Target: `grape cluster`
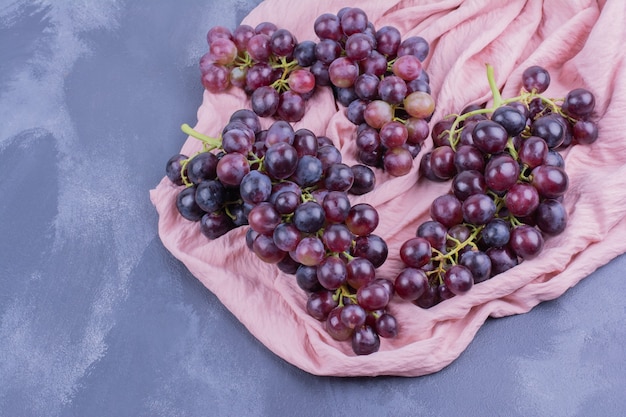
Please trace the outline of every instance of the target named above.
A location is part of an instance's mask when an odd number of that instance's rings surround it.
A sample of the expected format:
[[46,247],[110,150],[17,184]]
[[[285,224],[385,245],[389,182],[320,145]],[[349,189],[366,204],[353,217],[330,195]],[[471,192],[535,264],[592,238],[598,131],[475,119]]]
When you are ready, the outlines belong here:
[[560,234],[567,225],[567,213],[562,201],[569,183],[560,151],[575,143],[586,144],[594,142],[598,135],[597,124],[591,119],[595,103],[594,94],[580,87],[569,92],[564,99],[556,100],[542,96],[550,84],[550,74],[543,68],[534,65],[523,72],[520,96],[504,100],[495,86],[492,68],[488,66],[488,77],[494,98],[492,107],[469,105],[458,115],[439,120],[432,128],[434,148],[422,157],[420,169],[424,177],[436,181],[451,181],[450,192],[435,198],[430,207],[430,219],[417,227],[416,237],[404,242],[399,252],[405,267],[394,280],[395,291],[402,298],[425,308],[431,307],[441,301],[468,292],[474,284],[491,278],[540,253],[544,245],[544,237]]
[[357,159],[366,165],[381,168],[393,176],[406,175],[412,169],[413,160],[421,150],[421,145],[429,133],[428,121],[434,110],[435,103],[430,93],[429,78],[421,63],[429,53],[429,43],[421,37],[415,36],[402,40],[400,31],[391,25],[376,29],[363,10],[354,7],[341,9],[337,14],[326,13],[319,16],[314,23],[314,29],[319,39],[316,48],[317,61],[311,69],[319,85],[332,85],[337,101],[345,107],[347,118],[358,127],[356,137]]
[[367,354],[378,350],[380,343],[379,337],[394,337],[397,331],[396,319],[385,310],[393,294],[393,285],[391,281],[376,277],[376,269],[386,261],[388,250],[386,242],[374,233],[380,218],[374,207],[366,203],[351,204],[349,194],[360,195],[371,191],[375,185],[375,176],[371,168],[361,164],[350,166],[342,163],[342,155],[327,137],[317,136],[307,129],[294,130],[290,124],[281,120],[262,130],[259,117],[250,110],[243,109],[234,112],[219,138],[210,138],[183,124],[183,131],[203,142],[203,150],[192,157],[176,154],[166,163],[166,174],[173,183],[182,187],[176,202],[179,213],[187,220],[200,222],[200,232],[210,239],[216,239],[238,226],[249,225],[246,235],[246,245],[263,262],[274,264],[284,273],[295,275],[297,285],[308,293],[307,311],[318,320],[324,321],[329,334],[338,341],[351,338],[354,351],[358,354]]
[[227,90],[231,85],[243,89],[250,97],[252,110],[261,117],[272,117],[295,123],[303,118],[305,110],[305,102],[314,94],[316,85],[315,76],[308,70],[314,60],[314,42],[308,41],[299,43],[290,31],[280,28],[270,22],[262,22],[254,28],[244,24],[240,25],[232,32],[227,28],[218,25],[210,29],[207,35],[209,50],[200,59],[201,82],[206,89],[214,94]]
[[305,113],[305,103],[315,92],[317,86],[331,86],[338,102],[346,107],[347,118],[358,126],[357,139],[357,159],[365,165],[381,168],[393,176],[406,175],[410,170],[423,142],[429,135],[428,121],[434,110],[435,102],[430,94],[429,77],[422,64],[429,51],[429,43],[423,38],[415,35],[402,41],[400,31],[391,25],[376,29],[363,10],[356,7],[345,7],[336,14],[324,13],[317,17],[313,28],[319,40],[298,42],[292,32],[265,21],[254,28],[248,25],[240,25],[233,31],[220,26],[213,27],[207,34],[209,49],[200,60],[202,83],[207,90],[215,93],[223,91],[232,85],[244,89],[250,97],[251,109],[261,117],[272,117],[291,122],[300,121]]

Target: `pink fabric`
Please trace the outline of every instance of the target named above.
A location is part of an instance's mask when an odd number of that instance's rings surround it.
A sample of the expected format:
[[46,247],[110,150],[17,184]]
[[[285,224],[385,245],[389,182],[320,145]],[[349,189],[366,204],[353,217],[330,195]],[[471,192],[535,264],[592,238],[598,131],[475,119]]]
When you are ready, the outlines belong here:
[[[377,27],[394,24],[405,37],[418,34],[430,42],[431,52],[426,62],[437,106],[435,117],[460,111],[467,103],[484,101],[490,96],[485,74],[485,63],[492,64],[505,99],[519,92],[521,72],[530,65],[540,64],[549,70],[553,81],[546,95],[562,98],[569,89],[583,86],[596,94],[600,139],[590,146],[575,146],[566,153],[566,169],[570,177],[570,188],[564,202],[571,218],[565,233],[547,240],[543,254],[475,287],[466,295],[456,297],[426,311],[396,298],[390,309],[401,325],[397,339],[382,340],[380,352],[367,356],[354,356],[349,343],[333,341],[325,332],[321,323],[309,316],[304,309],[306,297],[293,278],[260,261],[244,246],[245,227],[210,242],[199,233],[198,225],[182,219],[175,209],[175,196],[179,190],[165,179],[150,193],[159,215],[159,234],[165,246],[268,348],[295,366],[314,374],[343,376],[382,375],[418,376],[438,371],[458,357],[487,318],[524,313],[542,301],[554,299],[602,265],[626,251],[626,144],[623,121],[626,114],[626,72],[624,48],[626,41],[626,3],[622,0],[389,0],[369,0],[357,2]],[[379,172],[376,191],[353,199],[353,203],[368,202],[378,209],[382,220],[375,233],[388,240],[390,259],[379,269],[379,276],[393,278],[401,268],[398,253],[400,245],[414,234],[417,226],[428,218],[429,202],[449,189],[449,183],[437,184],[418,179],[419,156],[410,175],[394,178]],[[254,26],[265,19],[292,31],[299,40],[316,40],[312,26],[316,16],[356,4],[349,1],[294,2],[290,0],[266,0],[243,21]],[[308,104],[305,118],[295,125],[332,138],[349,164],[355,163],[353,133],[355,128],[335,106],[330,91],[321,90]],[[243,92],[235,88],[217,96],[205,92],[195,129],[215,137],[235,109],[249,107]],[[192,155],[201,146],[196,139],[188,139],[181,152]]]

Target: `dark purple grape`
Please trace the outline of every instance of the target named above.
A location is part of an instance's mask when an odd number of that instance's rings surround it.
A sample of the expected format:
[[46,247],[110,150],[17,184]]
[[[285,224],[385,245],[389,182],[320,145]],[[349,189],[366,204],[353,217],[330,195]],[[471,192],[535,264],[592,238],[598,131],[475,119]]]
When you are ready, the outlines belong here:
[[387,338],[393,338],[397,336],[398,330],[398,326],[397,321],[394,316],[388,313],[383,313],[376,319],[375,326],[375,330],[380,337]]
[[251,96],[251,108],[259,117],[270,117],[274,115],[279,107],[280,97],[279,93],[271,86],[261,86],[254,90]]
[[542,93],[547,89],[550,83],[550,77],[549,72],[545,69],[539,66],[532,66],[523,71],[522,77],[522,85],[525,90],[529,92]]
[[302,187],[309,187],[319,182],[323,174],[322,164],[320,160],[313,156],[309,155],[303,155],[298,161],[296,170],[291,179],[296,183]]
[[424,61],[428,55],[429,51],[429,45],[427,41],[423,38],[419,36],[412,36],[402,41],[398,48],[397,52],[397,56],[412,55],[416,56],[420,61]]
[[414,301],[423,295],[427,291],[428,285],[428,279],[426,274],[422,269],[410,268],[405,268],[399,273],[395,279],[394,288],[396,294],[405,300]]
[[541,232],[534,227],[523,224],[516,227],[511,231],[510,246],[514,253],[519,257],[525,260],[534,258],[541,252],[544,242]]
[[485,194],[473,194],[463,201],[462,208],[464,220],[468,223],[476,225],[482,225],[487,223],[494,218],[496,211],[496,205],[492,198]]
[[282,119],[289,122],[295,122],[299,121],[303,118],[305,111],[305,102],[303,96],[291,90],[280,93],[279,105],[275,113]]
[[430,242],[426,239],[421,237],[415,237],[410,239],[409,239],[402,244],[399,254],[404,264],[409,267],[416,268],[420,268],[429,262],[432,255]]
[[352,288],[357,289],[372,282],[375,278],[376,270],[375,272],[375,267],[368,259],[360,257],[355,257],[347,263],[347,282]]
[[337,253],[342,253],[349,250],[352,243],[353,236],[344,224],[336,223],[325,226],[322,236],[322,240],[330,252]]
[[485,163],[483,154],[479,149],[472,145],[462,145],[457,148],[454,157],[454,165],[457,171],[460,172],[468,170],[474,170],[480,172],[484,170]]
[[486,191],[486,184],[483,176],[479,171],[473,170],[467,170],[458,173],[453,179],[451,187],[454,194],[459,200],[463,201],[472,195],[477,194],[484,194]]
[[512,251],[508,245],[501,247],[494,247],[487,249],[486,253],[489,257],[491,261],[492,266],[491,275],[492,277],[499,274],[504,272],[519,264],[518,259],[516,254]]
[[565,207],[558,200],[552,199],[547,199],[542,202],[538,206],[534,217],[537,227],[546,234],[551,235],[557,235],[564,231],[567,224],[568,216]]
[[525,217],[531,215],[538,206],[540,201],[539,194],[534,186],[524,183],[517,183],[510,188],[506,194],[505,199],[505,203],[507,208],[511,214],[517,217]]
[[330,191],[341,191],[346,192],[352,187],[354,180],[354,174],[352,170],[348,165],[341,163],[336,163],[329,166],[325,174],[324,184],[326,189]]
[[434,175],[443,180],[451,179],[456,173],[456,167],[454,163],[455,159],[455,152],[451,146],[443,145],[445,146],[439,146],[433,149],[430,159],[431,169]]
[[449,228],[457,224],[462,223],[463,219],[462,202],[452,194],[446,194],[436,198],[431,204],[430,211],[430,215],[432,219],[442,224],[444,227]]
[[218,180],[209,180],[202,182],[196,186],[195,199],[198,206],[205,212],[214,212],[224,207],[226,196],[226,191],[224,186]]
[[595,97],[590,91],[583,88],[577,88],[570,91],[566,96],[562,106],[563,111],[574,118],[584,118],[588,116],[593,112],[595,105]]
[[343,37],[343,32],[341,28],[341,23],[339,17],[333,14],[329,13],[324,13],[316,18],[315,22],[313,27],[316,34],[320,39],[330,39],[338,41]]
[[270,176],[275,179],[285,179],[293,175],[297,167],[298,159],[298,154],[294,147],[284,142],[280,142],[268,147],[265,154],[264,165],[265,169]]
[[465,252],[461,255],[459,263],[467,268],[471,272],[475,284],[485,281],[491,277],[491,260],[487,254],[481,251],[470,251]]
[[390,298],[389,294],[384,286],[379,283],[372,282],[357,289],[357,298],[358,304],[362,306],[365,309],[370,311],[385,308],[389,302]]
[[301,231],[305,233],[314,233],[322,228],[326,220],[324,209],[319,203],[312,201],[308,201],[299,205],[294,212],[292,220],[293,224]]
[[322,288],[317,278],[317,267],[315,266],[300,265],[295,273],[297,285],[303,290],[307,292],[314,292],[318,291]]
[[356,257],[362,257],[367,259],[377,268],[383,265],[388,256],[388,247],[385,241],[379,236],[374,234],[370,234],[366,236],[357,236],[354,241],[354,245],[352,249],[351,254]]
[[507,222],[501,219],[497,218],[487,223],[481,232],[481,237],[485,245],[489,247],[500,247],[504,246],[509,242],[510,236],[510,229]]
[[544,164],[548,154],[549,149],[547,144],[544,139],[536,136],[530,136],[522,142],[518,155],[519,160],[528,167],[532,168]]
[[364,165],[360,164],[357,164],[350,167],[352,171],[354,179],[352,185],[348,191],[350,194],[357,195],[362,195],[367,193],[371,191],[375,188],[376,182],[376,177],[372,169]]
[[295,260],[304,265],[311,266],[318,266],[324,259],[326,254],[325,251],[325,247],[322,241],[318,237],[308,236],[301,239],[294,253],[295,257]]
[[472,287],[474,283],[474,281],[472,274],[468,268],[462,265],[457,264],[450,267],[444,274],[444,283],[447,289],[452,293],[456,295],[466,294]]
[[327,318],[325,322],[325,328],[329,335],[334,339],[340,341],[344,341],[350,339],[352,335],[353,329],[347,326],[342,322],[341,317],[342,312],[344,308],[343,306],[338,306],[329,313]]
[[362,9],[355,7],[350,7],[341,14],[340,19],[341,28],[344,34],[349,36],[353,34],[365,31],[368,25],[368,20],[367,15]]
[[354,61],[360,61],[368,57],[373,49],[374,43],[368,35],[364,33],[356,33],[347,37],[345,42],[344,49],[346,56]]
[[398,48],[401,42],[401,33],[396,27],[392,26],[384,26],[377,30],[375,35],[376,41],[376,47],[377,51],[391,59],[395,57],[397,53]]
[[502,192],[506,191],[517,182],[520,174],[520,168],[518,162],[515,160],[508,154],[498,154],[500,155],[493,156],[486,165],[484,173],[485,181],[488,187],[495,192]]
[[422,296],[418,298],[415,302],[416,305],[422,308],[426,309],[431,307],[439,303],[440,301],[438,289],[436,286],[429,286]]
[[565,131],[563,125],[550,114],[536,119],[531,126],[531,134],[542,138],[545,140],[549,148],[553,149],[561,145],[565,138]]
[[291,223],[279,223],[275,228],[272,235],[273,240],[276,246],[281,250],[286,252],[290,252],[295,250],[302,237],[300,231]]
[[338,303],[334,298],[334,292],[327,290],[319,290],[321,291],[314,292],[310,294],[307,300],[306,309],[309,315],[321,321],[325,320],[333,309],[337,307]]
[[565,171],[561,168],[553,166],[541,165],[532,170],[531,175],[531,183],[537,190],[540,196],[546,198],[558,198],[565,194],[569,184],[569,180]]
[[378,94],[381,99],[386,102],[390,104],[401,104],[407,95],[407,89],[406,82],[401,78],[395,75],[391,75],[384,78],[378,84]]
[[332,145],[325,145],[318,148],[317,157],[322,163],[323,168],[324,172],[333,164],[342,162],[342,155],[340,151],[336,147]]
[[194,184],[198,184],[203,181],[208,180],[213,180],[217,177],[216,171],[218,160],[215,154],[208,152],[201,152],[193,157],[186,166],[186,173],[188,180]]
[[387,70],[387,58],[382,54],[375,50],[370,53],[369,57],[359,62],[360,70],[361,74],[370,74],[379,77],[385,74]]
[[345,193],[338,191],[331,191],[323,198],[322,205],[325,214],[326,220],[331,223],[343,223],[348,216],[351,206],[350,200]]
[[272,235],[275,229],[281,222],[281,217],[272,204],[267,202],[262,202],[253,207],[248,215],[249,226],[260,234],[268,235]]
[[491,117],[491,120],[501,125],[507,132],[509,136],[517,136],[523,131],[526,126],[526,116],[516,108],[511,106],[501,106],[494,111]]
[[325,288],[329,290],[333,290],[337,289],[346,282],[347,276],[347,271],[345,262],[338,257],[330,256],[324,259],[317,267],[317,277],[320,284]]
[[421,237],[425,239],[430,243],[431,247],[441,251],[445,249],[447,234],[447,229],[442,224],[434,220],[430,220],[423,223],[417,228],[416,235],[417,237]]
[[509,135],[503,126],[491,120],[485,120],[477,123],[472,132],[472,137],[474,145],[483,152],[489,154],[495,154],[504,151],[508,140]]
[[275,244],[271,236],[260,234],[253,240],[252,249],[256,256],[261,260],[266,263],[275,264],[281,261],[287,254],[287,253],[279,249]]
[[359,203],[351,207],[345,220],[345,223],[352,233],[358,236],[364,236],[373,232],[379,224],[379,217],[378,213],[374,207],[367,203]]
[[366,325],[359,328],[355,329],[352,337],[352,348],[355,354],[360,355],[368,355],[374,353],[378,351],[380,347],[380,340],[378,335],[372,327]]
[[363,73],[357,77],[354,83],[354,89],[355,93],[360,99],[365,100],[373,100],[378,98],[378,86],[380,79],[376,76],[372,74],[367,73]]
[[189,158],[185,155],[181,154],[178,154],[173,156],[167,161],[166,166],[166,175],[170,181],[174,184],[179,186],[183,185],[182,172],[182,166],[183,162]]
[[344,325],[351,329],[357,328],[363,326],[365,323],[367,314],[365,310],[360,305],[356,304],[350,304],[343,307],[340,318]]
[[188,220],[193,221],[199,221],[205,213],[198,205],[195,198],[196,185],[191,187],[187,187],[182,190],[177,194],[177,198],[176,203],[177,209],[181,216]]
[[590,144],[596,141],[598,137],[598,127],[596,123],[592,121],[584,120],[578,120],[573,126],[572,130],[574,142],[581,144]]
[[200,221],[200,230],[203,235],[212,240],[219,238],[234,228],[234,225],[231,218],[223,211],[214,211],[203,215]]

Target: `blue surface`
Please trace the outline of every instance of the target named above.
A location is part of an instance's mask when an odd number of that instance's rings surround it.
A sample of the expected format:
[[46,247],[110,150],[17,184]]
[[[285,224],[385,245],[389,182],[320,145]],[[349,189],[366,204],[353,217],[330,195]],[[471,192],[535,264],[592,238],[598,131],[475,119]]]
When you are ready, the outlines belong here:
[[419,378],[380,377],[347,379],[312,376],[292,366],[265,349],[162,245],[156,231],[157,217],[147,195],[163,176],[165,160],[178,151],[185,137],[178,128],[185,121],[193,125],[202,94],[196,62],[204,51],[206,30],[217,23],[233,28],[259,0],[215,2],[203,0],[173,1],[123,1],[19,0],[0,3],[0,347],[0,416],[311,416],[334,415],[390,416],[617,416],[626,414],[625,302],[626,286],[626,257],[620,257],[593,274],[557,300],[541,304],[528,314],[488,321],[458,360],[437,374]]

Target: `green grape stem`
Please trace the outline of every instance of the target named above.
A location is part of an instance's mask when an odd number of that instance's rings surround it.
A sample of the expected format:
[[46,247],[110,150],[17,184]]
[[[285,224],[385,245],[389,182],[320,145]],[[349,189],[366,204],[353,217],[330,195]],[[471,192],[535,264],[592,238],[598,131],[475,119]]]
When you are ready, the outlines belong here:
[[[557,113],[566,118],[572,120],[569,116],[563,112],[557,103],[564,100],[560,98],[558,99],[549,98],[541,95],[533,91],[531,92],[522,90],[518,96],[506,99],[503,99],[496,83],[494,69],[490,64],[486,64],[487,79],[492,95],[493,101],[490,107],[478,109],[459,115],[449,115],[456,118],[448,131],[448,139],[453,150],[456,150],[460,138],[458,134],[461,130],[459,127],[464,120],[476,115],[493,113],[499,107],[515,102],[522,102],[527,104],[534,99],[538,98],[552,110],[552,112]],[[508,146],[509,151],[513,150],[512,146]],[[516,153],[511,155],[516,156]]]
[[192,128],[188,124],[184,123],[186,124],[181,125],[181,129],[184,133],[197,139],[203,142],[207,149],[208,150],[216,149],[221,147],[222,143],[221,138],[212,138],[201,133]]

